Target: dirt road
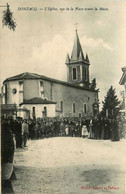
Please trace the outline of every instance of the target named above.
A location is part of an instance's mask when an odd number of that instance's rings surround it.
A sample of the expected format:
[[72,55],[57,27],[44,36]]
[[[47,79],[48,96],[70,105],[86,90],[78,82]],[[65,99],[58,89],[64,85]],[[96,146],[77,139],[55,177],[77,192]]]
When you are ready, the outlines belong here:
[[40,193],[47,194],[77,194],[81,193],[88,194],[97,194],[108,193],[123,194],[125,193],[124,189],[125,175],[124,171],[125,161],[124,162],[125,152],[124,147],[126,147],[124,142],[112,142],[108,140],[93,140],[77,138],[67,137],[56,137],[58,138],[53,138],[41,140],[28,141],[28,148],[21,150],[16,150],[15,155],[15,164],[17,180],[13,182],[15,194],[20,193],[36,194]]

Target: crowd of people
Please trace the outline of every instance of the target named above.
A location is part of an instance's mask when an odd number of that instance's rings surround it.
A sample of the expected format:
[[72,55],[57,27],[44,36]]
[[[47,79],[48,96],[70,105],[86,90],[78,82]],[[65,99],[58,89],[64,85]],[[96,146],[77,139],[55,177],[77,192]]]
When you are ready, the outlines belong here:
[[14,120],[12,118],[4,119],[2,121],[2,129],[3,127],[4,129],[6,124],[6,128],[10,129],[10,130],[15,138],[16,142],[16,148],[19,148],[26,147],[27,141],[29,139],[33,140],[36,139],[40,139],[52,137],[65,136],[77,137],[81,137],[85,138],[86,137],[92,139],[109,139],[117,141],[122,136],[121,131],[120,122],[115,119],[102,118],[102,117],[95,118],[91,117],[90,119],[84,118],[70,117],[58,118],[60,117],[50,118],[38,118],[35,120],[30,119],[28,120],[18,117],[16,118],[18,119]]
[[39,139],[51,137],[66,136],[77,137],[81,137],[85,138],[86,137],[92,139],[111,139],[115,140],[119,139],[119,135],[117,119],[116,121],[115,119],[111,120],[106,118],[93,118],[93,117],[89,119],[81,118],[60,118],[56,117],[58,118],[44,118],[46,119],[38,118],[35,122],[31,120],[29,122],[29,138],[32,139]]
[[125,136],[122,123],[116,119],[111,119],[99,117],[95,118],[91,117],[89,120],[89,118],[85,118],[67,117],[61,118],[57,117],[53,118],[38,118],[35,120],[30,119],[28,120],[24,119],[20,117],[17,117],[17,119],[9,118],[2,118],[1,121],[1,153],[2,175],[2,189],[5,189],[9,188],[12,192],[13,190],[11,184],[10,178],[11,178],[13,170],[13,166],[14,152],[15,146],[17,149],[27,147],[27,140],[32,139],[30,140],[42,139],[46,138],[62,136],[79,137],[93,139],[110,139],[113,141],[119,141],[119,139],[124,137]]

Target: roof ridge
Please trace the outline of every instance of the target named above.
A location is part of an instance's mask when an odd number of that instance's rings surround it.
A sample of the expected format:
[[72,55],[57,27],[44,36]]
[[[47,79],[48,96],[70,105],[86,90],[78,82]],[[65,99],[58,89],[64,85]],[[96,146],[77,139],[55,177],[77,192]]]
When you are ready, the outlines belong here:
[[[44,79],[49,81],[58,83],[66,85],[73,87],[79,88],[80,89],[94,91],[93,89],[80,86],[76,85],[77,84],[70,83],[66,81],[63,81],[58,79],[52,78],[42,75],[37,74],[41,77],[37,78],[38,79]],[[20,78],[14,79],[12,79],[13,77],[10,79],[12,80],[8,80],[11,78],[8,78],[6,80],[5,79],[3,83],[5,83],[7,81],[19,80],[20,80]],[[15,75],[14,78],[16,77]]]

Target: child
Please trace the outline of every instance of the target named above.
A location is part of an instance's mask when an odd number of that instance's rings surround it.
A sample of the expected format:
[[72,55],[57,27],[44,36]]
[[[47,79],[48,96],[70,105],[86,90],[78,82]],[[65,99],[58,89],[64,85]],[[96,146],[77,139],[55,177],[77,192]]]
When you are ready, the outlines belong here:
[[84,138],[88,136],[88,133],[86,125],[83,125],[82,128],[81,132],[81,136]]

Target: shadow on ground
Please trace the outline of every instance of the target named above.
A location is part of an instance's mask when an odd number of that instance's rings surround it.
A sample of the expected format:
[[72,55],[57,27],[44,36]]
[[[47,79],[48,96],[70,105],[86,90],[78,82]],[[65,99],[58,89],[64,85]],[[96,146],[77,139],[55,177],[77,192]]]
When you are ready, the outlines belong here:
[[16,166],[15,173],[16,171],[17,180],[13,182],[13,186],[14,188],[15,194],[20,194],[24,193],[29,194],[36,194],[40,193],[45,194],[77,194],[81,193],[88,194],[96,193],[97,194],[108,193],[123,194],[125,193],[124,189],[125,175],[124,170],[123,170],[118,166],[111,166],[87,165],[81,166],[83,165],[79,166],[70,166],[66,167],[48,168],[39,168],[20,166]]

